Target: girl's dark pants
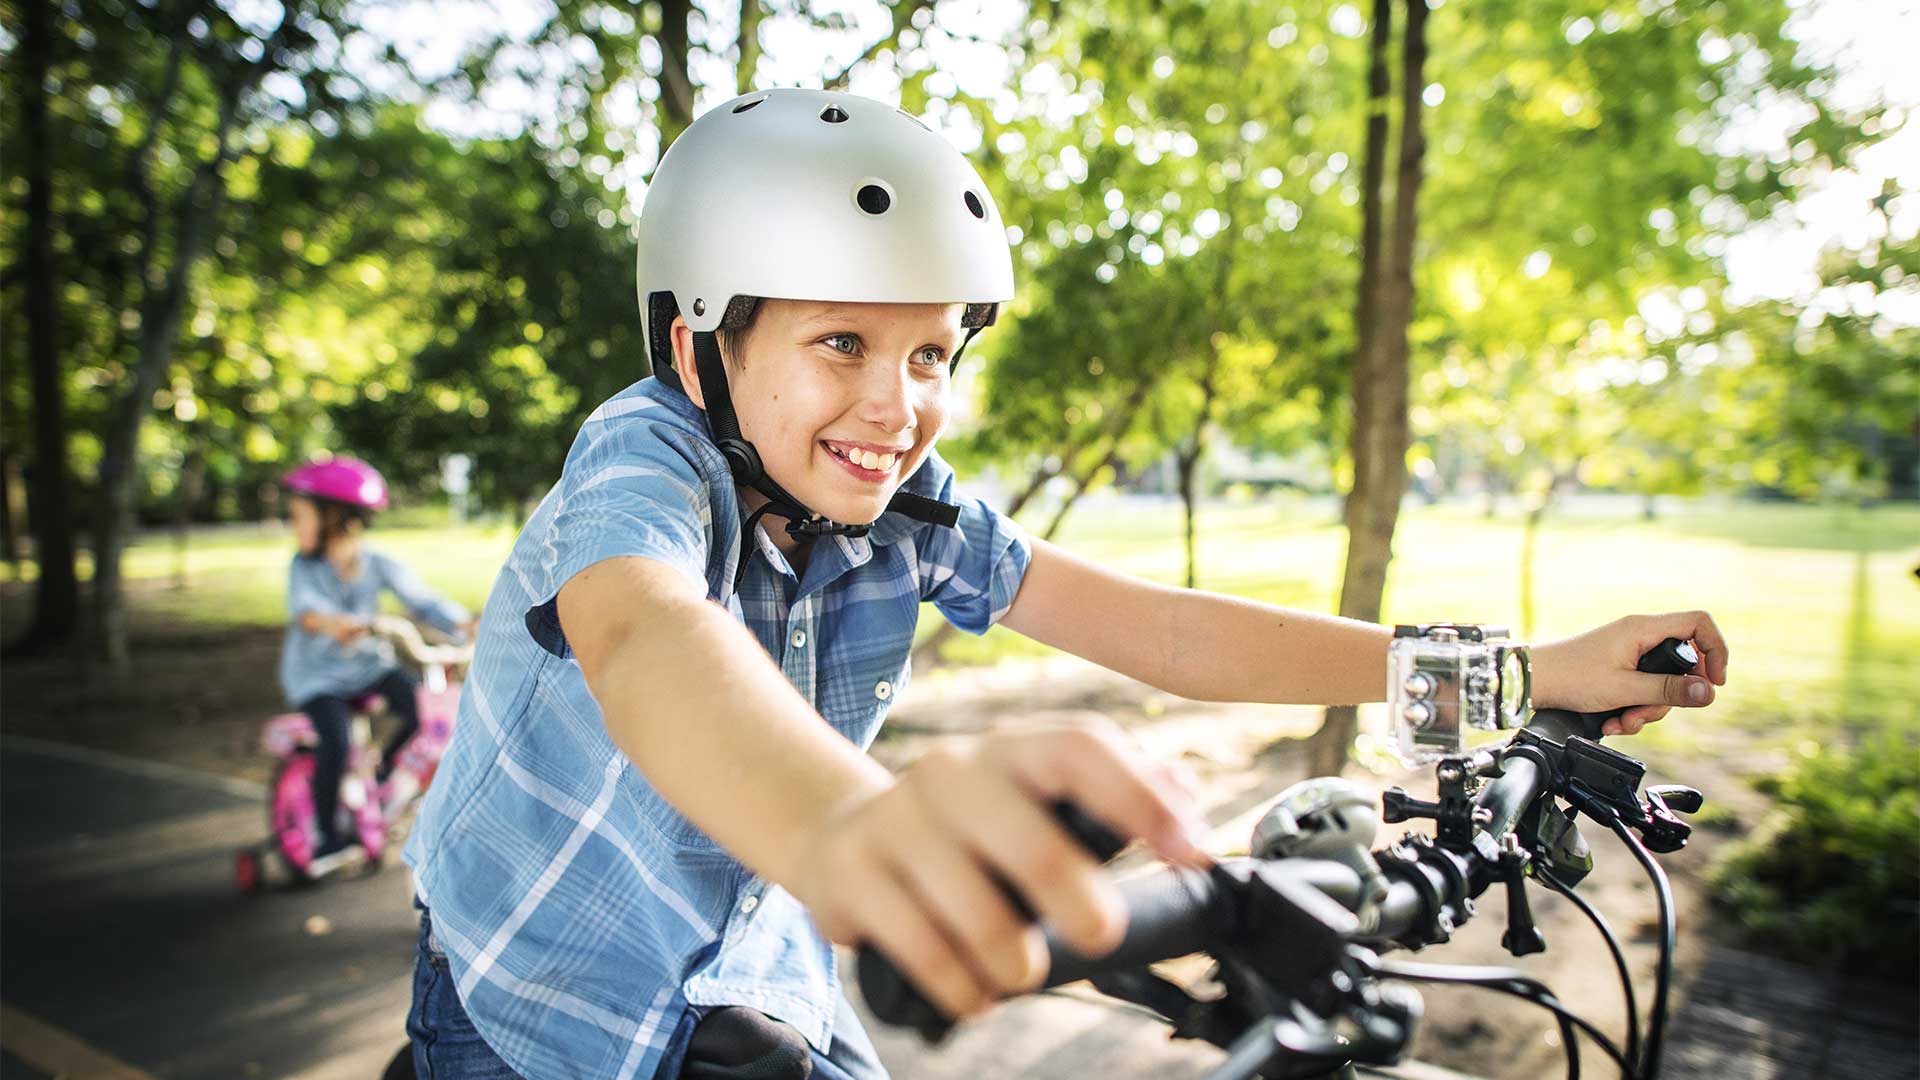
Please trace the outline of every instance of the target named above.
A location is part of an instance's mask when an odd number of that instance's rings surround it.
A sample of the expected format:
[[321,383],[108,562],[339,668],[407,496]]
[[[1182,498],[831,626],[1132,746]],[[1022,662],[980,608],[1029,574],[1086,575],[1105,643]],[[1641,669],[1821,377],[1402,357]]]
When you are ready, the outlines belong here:
[[354,702],[375,694],[385,699],[390,713],[399,725],[384,747],[379,777],[385,779],[395,756],[419,728],[416,679],[398,669],[387,672],[376,683],[348,697],[321,695],[306,701],[300,708],[309,717],[320,743],[316,752],[313,794],[323,850],[340,844],[336,822],[340,781],[347,761]]

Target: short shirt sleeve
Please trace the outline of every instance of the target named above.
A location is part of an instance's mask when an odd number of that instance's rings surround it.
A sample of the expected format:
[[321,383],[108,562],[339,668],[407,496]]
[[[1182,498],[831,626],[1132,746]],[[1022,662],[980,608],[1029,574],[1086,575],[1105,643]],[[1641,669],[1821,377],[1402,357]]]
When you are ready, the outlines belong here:
[[342,608],[323,588],[318,571],[319,561],[296,555],[289,569],[286,603],[289,621],[297,625],[304,614],[311,612],[326,615],[342,614]]
[[980,500],[956,492],[950,475],[938,497],[961,508],[957,524],[951,528],[928,526],[919,531],[917,553],[922,601],[930,602],[959,629],[974,635],[983,634],[1004,616],[1013,603],[1031,559],[1031,541],[1025,529],[1010,517],[1004,516]]
[[646,557],[674,567],[706,593],[713,513],[709,486],[682,445],[686,435],[663,424],[628,421],[609,431],[583,433],[540,514],[546,518],[536,565],[530,569],[536,598],[526,615],[526,625],[538,643],[557,657],[571,655],[557,613],[557,594],[576,574],[597,563],[619,557]]

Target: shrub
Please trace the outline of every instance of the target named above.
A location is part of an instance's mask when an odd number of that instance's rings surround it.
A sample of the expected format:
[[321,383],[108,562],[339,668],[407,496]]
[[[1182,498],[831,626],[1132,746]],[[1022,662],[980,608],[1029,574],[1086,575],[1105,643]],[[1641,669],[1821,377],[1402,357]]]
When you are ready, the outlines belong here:
[[1920,740],[1907,733],[1880,731],[1852,747],[1817,745],[1789,770],[1760,784],[1779,803],[1755,836],[1735,847],[1714,874],[1718,900],[1757,948],[1827,968],[1883,974],[1905,980],[1920,966]]

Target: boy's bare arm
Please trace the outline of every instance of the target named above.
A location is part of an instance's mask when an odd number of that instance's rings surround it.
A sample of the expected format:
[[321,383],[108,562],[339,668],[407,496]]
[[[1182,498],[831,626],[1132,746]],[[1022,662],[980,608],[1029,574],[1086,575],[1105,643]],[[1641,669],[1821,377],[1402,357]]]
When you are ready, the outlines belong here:
[[895,780],[825,722],[787,681],[748,630],[667,565],[634,557],[608,560],[576,575],[559,593],[560,618],[612,738],[656,790],[743,863],[793,893],[834,942],[870,942],[887,954],[950,1016],[966,1016],[995,997],[1037,985],[1047,965],[1044,939],[1002,891],[1010,883],[1072,948],[1094,955],[1115,945],[1125,922],[1117,893],[1089,854],[1077,846],[1047,810],[1054,801],[1070,800],[1124,835],[1144,838],[1165,857],[1203,866],[1207,858],[1192,842],[1191,803],[1172,773],[1140,764],[1112,733],[1090,726],[1011,732],[934,747]]
[[742,623],[711,602],[683,575],[656,560],[630,556],[601,562],[577,574],[558,593],[559,618],[615,744],[670,803],[753,870],[777,882],[790,882],[795,869],[788,862],[837,807],[891,786],[888,772],[822,721]]
[[[1199,700],[1318,704],[1359,704],[1384,698],[1389,627],[1193,590],[1166,587],[1102,568],[1043,541],[1034,541],[1033,558],[1015,602],[1002,621],[1012,629],[1178,695]],[[1627,706],[1626,713],[1608,722],[1607,733],[1633,734],[1674,707],[1706,706],[1725,679],[1728,645],[1705,611],[1680,611],[1657,615],[1629,615],[1577,636],[1532,646],[1534,705],[1594,711]],[[1694,641],[1703,658],[1689,676],[1648,675],[1634,670],[1637,657],[1669,636]]]
[[1197,700],[1316,704],[1352,704],[1382,700],[1390,629],[1366,622],[1284,608],[1236,597],[1164,586],[1101,567],[1045,541],[1034,540],[1030,564],[1017,597],[1002,622],[1018,632],[1180,696]]

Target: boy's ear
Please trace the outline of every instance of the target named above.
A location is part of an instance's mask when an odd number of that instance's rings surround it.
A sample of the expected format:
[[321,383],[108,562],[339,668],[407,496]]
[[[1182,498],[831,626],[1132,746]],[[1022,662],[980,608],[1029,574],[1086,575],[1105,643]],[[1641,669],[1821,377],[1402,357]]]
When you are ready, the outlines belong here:
[[673,355],[674,369],[686,394],[698,408],[705,410],[704,398],[699,379],[692,338],[692,331],[681,316],[676,315],[670,327],[670,337]]

